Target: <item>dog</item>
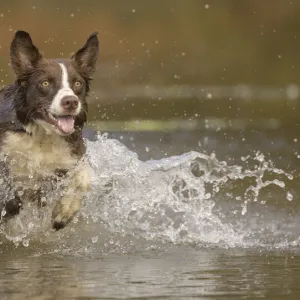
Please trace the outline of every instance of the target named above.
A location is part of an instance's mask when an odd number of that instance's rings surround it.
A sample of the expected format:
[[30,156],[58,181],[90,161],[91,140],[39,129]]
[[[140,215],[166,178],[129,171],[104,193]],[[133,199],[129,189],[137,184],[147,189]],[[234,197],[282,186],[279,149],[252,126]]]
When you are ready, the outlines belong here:
[[90,171],[88,165],[82,162],[86,150],[83,135],[83,127],[87,120],[88,105],[86,99],[88,95],[92,76],[95,71],[98,57],[99,47],[97,32],[90,35],[84,45],[67,60],[47,60],[33,43],[29,34],[24,31],[17,31],[11,43],[10,50],[10,59],[12,68],[17,76],[14,84],[4,87],[0,92],[0,147],[1,155],[2,185],[6,185],[5,193],[0,200],[1,219],[10,218],[18,214],[26,201],[37,201],[38,205],[43,205],[47,196],[43,190],[46,184],[62,177],[67,179],[67,184],[52,211],[52,227],[57,230],[64,228],[79,210],[83,196],[88,190],[90,186]]

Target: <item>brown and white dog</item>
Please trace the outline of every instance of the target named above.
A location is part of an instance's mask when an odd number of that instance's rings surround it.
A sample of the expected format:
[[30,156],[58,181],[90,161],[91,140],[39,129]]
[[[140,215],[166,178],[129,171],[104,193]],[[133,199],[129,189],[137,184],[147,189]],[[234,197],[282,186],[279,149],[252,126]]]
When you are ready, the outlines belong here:
[[52,226],[57,230],[63,228],[80,209],[82,196],[88,189],[90,185],[90,175],[88,166],[81,162],[85,151],[83,136],[83,127],[87,117],[87,106],[86,97],[89,91],[91,77],[94,73],[99,49],[99,42],[96,33],[91,34],[84,46],[80,49],[68,60],[57,61],[45,59],[33,43],[29,34],[23,31],[17,31],[11,44],[10,51],[11,65],[17,77],[15,84],[4,87],[0,92],[0,146],[2,158],[1,166],[2,170],[2,183],[6,183],[9,190],[5,199],[0,199],[0,207],[2,219],[18,214],[24,202],[36,200],[41,204],[47,196],[43,194],[43,184],[51,179],[63,176],[67,178],[68,183],[53,210],[52,215]]

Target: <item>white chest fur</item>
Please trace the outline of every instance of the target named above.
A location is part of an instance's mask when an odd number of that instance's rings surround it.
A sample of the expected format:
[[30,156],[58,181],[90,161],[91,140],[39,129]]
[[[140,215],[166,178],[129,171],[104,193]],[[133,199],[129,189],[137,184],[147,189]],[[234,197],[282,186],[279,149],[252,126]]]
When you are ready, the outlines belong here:
[[[43,187],[50,181],[46,179],[53,174],[56,169],[68,169],[67,184],[62,186],[62,193],[56,193],[60,198],[52,212],[52,216],[54,227],[62,228],[75,214],[80,209],[82,197],[88,190],[90,186],[90,178],[91,174],[89,166],[85,164],[83,160],[79,160],[76,156],[72,155],[71,150],[67,142],[61,137],[55,133],[47,132],[42,126],[36,125],[31,128],[27,128],[33,135],[8,132],[3,142],[2,152],[7,156],[6,160],[14,187],[22,187],[22,189],[36,190]],[[22,201],[32,199],[23,194]]]
[[3,153],[7,155],[9,164],[10,174],[15,177],[27,177],[31,178],[50,175],[52,173],[57,169],[69,169],[75,166],[78,161],[76,157],[71,154],[70,148],[66,141],[61,137],[54,133],[52,134],[47,133],[41,126],[36,126],[32,131],[32,135],[8,132],[5,137],[2,149]]

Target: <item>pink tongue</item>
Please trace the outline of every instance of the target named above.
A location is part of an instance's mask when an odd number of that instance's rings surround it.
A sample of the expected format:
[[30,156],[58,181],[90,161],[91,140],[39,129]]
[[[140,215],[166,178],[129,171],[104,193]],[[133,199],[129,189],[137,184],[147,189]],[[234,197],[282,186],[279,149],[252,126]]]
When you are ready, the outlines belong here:
[[74,118],[71,116],[67,116],[63,117],[58,117],[58,125],[61,130],[65,133],[71,133],[73,131],[74,127]]

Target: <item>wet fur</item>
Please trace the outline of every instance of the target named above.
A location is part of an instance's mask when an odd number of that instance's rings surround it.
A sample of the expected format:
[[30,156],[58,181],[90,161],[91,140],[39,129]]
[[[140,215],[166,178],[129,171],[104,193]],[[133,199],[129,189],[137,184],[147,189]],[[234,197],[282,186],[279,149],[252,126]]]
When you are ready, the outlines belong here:
[[89,167],[83,162],[82,158],[85,152],[85,147],[82,133],[83,127],[86,121],[87,107],[86,97],[90,88],[90,77],[94,70],[98,54],[98,41],[95,34],[91,35],[86,44],[72,56],[71,60],[63,62],[72,77],[80,77],[84,82],[84,88],[76,93],[82,107],[81,112],[76,116],[74,124],[74,132],[68,135],[62,136],[41,125],[39,121],[44,119],[40,114],[39,107],[47,106],[57,90],[49,91],[44,95],[42,89],[37,91],[35,86],[41,79],[45,70],[48,77],[52,76],[55,88],[55,81],[60,76],[57,67],[57,62],[47,60],[43,58],[36,47],[32,44],[30,36],[23,32],[17,32],[16,36],[11,45],[11,61],[17,77],[16,83],[3,88],[0,92],[0,149],[4,159],[1,163],[2,172],[5,183],[13,193],[9,195],[7,199],[0,199],[0,209],[5,219],[19,213],[24,201],[35,201],[41,205],[41,197],[48,196],[40,193],[45,182],[65,176],[67,184],[64,189],[63,195],[54,208],[52,215],[53,228],[61,229],[70,221],[80,208],[82,196],[90,187],[90,174]]

